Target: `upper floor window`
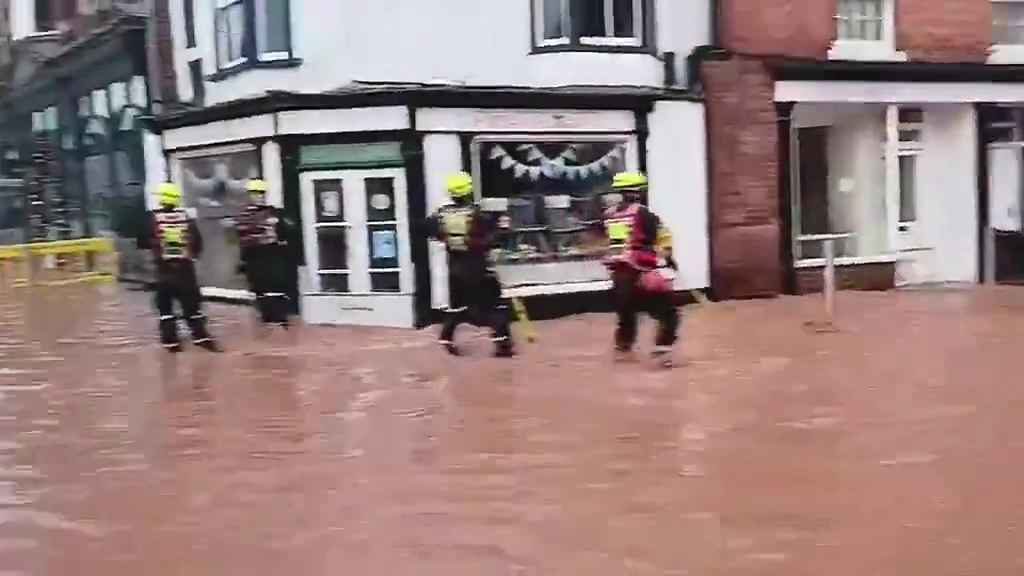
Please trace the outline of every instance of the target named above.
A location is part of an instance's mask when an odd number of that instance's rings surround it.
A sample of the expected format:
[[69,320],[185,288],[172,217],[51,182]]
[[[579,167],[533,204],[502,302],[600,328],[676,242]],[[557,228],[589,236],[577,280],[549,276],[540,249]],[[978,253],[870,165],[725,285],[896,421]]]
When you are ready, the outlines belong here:
[[993,18],[993,43],[999,45],[1024,45],[1024,1],[1018,0],[993,0],[992,4]]
[[840,0],[838,13],[836,17],[837,25],[837,36],[839,40],[882,41],[885,25],[884,0]]
[[645,20],[649,6],[649,0],[533,0],[535,39],[536,47],[644,47],[647,43],[645,36]]
[[895,50],[895,4],[897,0],[839,0],[837,12],[835,16],[836,26],[836,39],[829,54],[830,58],[842,60],[906,60],[906,55]]
[[292,58],[290,30],[290,19],[289,0],[217,0],[216,17],[216,45],[218,68],[222,70],[233,68],[246,63],[288,60]]

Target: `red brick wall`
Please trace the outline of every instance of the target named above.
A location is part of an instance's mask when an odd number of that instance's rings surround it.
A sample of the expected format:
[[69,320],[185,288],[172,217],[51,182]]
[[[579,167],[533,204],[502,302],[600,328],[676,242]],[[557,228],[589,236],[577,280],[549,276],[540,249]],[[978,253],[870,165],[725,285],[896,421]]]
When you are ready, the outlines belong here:
[[709,61],[704,64],[703,73],[706,93],[707,119],[710,133],[712,249],[712,286],[717,297],[734,298],[777,295],[781,290],[783,273],[780,250],[779,195],[778,183],[777,116],[773,99],[773,80],[762,64],[755,59],[736,57],[728,61]]
[[[834,16],[837,10],[837,0],[720,0],[720,41],[724,48],[742,54],[778,55],[801,58],[824,59],[835,36]],[[897,48],[907,52],[911,61],[948,62],[984,62],[991,43],[991,26],[992,16],[990,0],[896,0]]]
[[[719,0],[719,18],[722,47],[741,54],[779,55],[803,58],[825,58],[835,35],[834,16],[837,10],[837,0]],[[978,0],[959,0],[964,2]]]
[[897,48],[907,52],[911,61],[950,62],[984,62],[991,44],[992,32],[992,12],[990,0],[897,0],[896,5]]

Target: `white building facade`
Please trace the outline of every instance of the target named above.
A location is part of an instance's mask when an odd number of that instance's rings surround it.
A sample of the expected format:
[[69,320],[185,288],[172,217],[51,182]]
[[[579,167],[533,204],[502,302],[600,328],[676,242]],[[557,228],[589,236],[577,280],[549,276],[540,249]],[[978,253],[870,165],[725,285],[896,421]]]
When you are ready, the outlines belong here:
[[448,302],[444,247],[426,240],[418,225],[447,200],[443,182],[450,172],[472,172],[483,208],[507,212],[514,232],[499,252],[498,271],[508,296],[600,294],[610,285],[598,255],[593,231],[616,171],[641,169],[650,175],[649,203],[673,230],[679,263],[678,290],[707,288],[709,282],[705,119],[703,104],[687,88],[687,55],[710,40],[709,2],[665,0],[525,0],[498,3],[473,0],[316,1],[262,0],[172,0],[171,12],[179,96],[194,108],[158,119],[172,177],[184,186],[186,203],[196,211],[210,248],[200,263],[200,275],[208,294],[239,295],[245,283],[235,272],[238,246],[230,222],[245,201],[244,181],[260,176],[271,185],[271,199],[297,220],[303,238],[295,289],[303,318],[310,323],[403,326],[423,325]]

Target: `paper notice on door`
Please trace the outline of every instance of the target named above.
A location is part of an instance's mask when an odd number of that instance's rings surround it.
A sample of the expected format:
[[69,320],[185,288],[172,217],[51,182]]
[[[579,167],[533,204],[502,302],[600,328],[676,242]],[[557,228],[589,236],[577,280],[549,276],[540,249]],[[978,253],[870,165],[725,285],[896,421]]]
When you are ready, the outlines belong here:
[[372,241],[373,259],[392,259],[397,257],[397,243],[395,231],[391,230],[382,230],[380,231],[373,231],[372,236]]
[[339,216],[341,212],[341,200],[339,192],[336,190],[324,190],[321,194],[321,199],[322,215],[325,217],[331,218]]

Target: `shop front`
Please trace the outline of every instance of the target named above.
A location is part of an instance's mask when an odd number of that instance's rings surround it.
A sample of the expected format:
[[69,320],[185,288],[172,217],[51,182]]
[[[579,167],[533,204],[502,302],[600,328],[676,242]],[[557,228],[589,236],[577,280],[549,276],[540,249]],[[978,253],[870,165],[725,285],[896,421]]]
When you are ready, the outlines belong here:
[[308,145],[299,147],[299,201],[302,217],[302,234],[307,266],[300,276],[303,317],[309,323],[375,325],[408,327],[416,324],[416,282],[412,254],[408,181],[400,142]]
[[200,264],[201,281],[209,294],[245,297],[243,280],[234,273],[238,247],[230,219],[241,209],[245,179],[260,176],[270,182],[271,196],[298,224],[301,235],[295,291],[303,319],[308,323],[411,327],[429,324],[448,303],[447,266],[444,245],[425,239],[419,223],[448,201],[444,178],[455,171],[470,171],[474,176],[476,200],[504,224],[495,255],[498,273],[507,296],[569,295],[605,292],[610,285],[602,257],[600,217],[611,198],[610,182],[615,172],[644,169],[651,177],[650,204],[674,231],[682,270],[676,285],[679,290],[707,288],[708,268],[703,105],[686,99],[660,101],[648,91],[624,95],[501,94],[494,91],[444,88],[385,94],[282,95],[164,119],[164,143],[175,175],[183,183],[186,199],[215,243]]
[[[25,80],[8,91],[0,107],[0,178],[21,180],[22,193],[39,198],[34,210],[24,208],[15,215],[25,219],[23,238],[31,240],[73,238],[92,236],[111,238],[119,249],[121,278],[150,281],[149,256],[135,249],[135,240],[145,222],[145,192],[147,179],[161,177],[159,163],[146,165],[147,148],[155,161],[161,160],[152,135],[142,121],[151,111],[146,62],[142,57],[145,45],[145,20],[126,15],[80,42],[70,45],[26,75]],[[13,225],[9,211],[7,227]]]
[[839,234],[845,236],[836,242],[836,261],[845,284],[870,290],[925,283],[972,282],[977,281],[977,173],[975,163],[975,115],[971,104],[803,103],[793,107],[790,157],[793,258],[799,292],[817,290],[823,259],[822,236]]

